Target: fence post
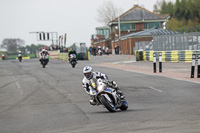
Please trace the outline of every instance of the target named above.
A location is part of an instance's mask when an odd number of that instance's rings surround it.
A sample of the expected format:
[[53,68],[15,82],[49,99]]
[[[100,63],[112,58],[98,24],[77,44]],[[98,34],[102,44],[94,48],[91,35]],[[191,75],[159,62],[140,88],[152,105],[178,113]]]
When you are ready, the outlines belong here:
[[153,53],[153,63],[154,73],[156,73],[156,53]]
[[198,67],[197,72],[197,78],[200,78],[200,54],[198,54],[198,64],[197,69]]
[[161,74],[162,70],[162,53],[159,53],[159,71]]
[[191,78],[194,78],[195,63],[196,55],[194,53],[192,56],[192,60],[191,73]]

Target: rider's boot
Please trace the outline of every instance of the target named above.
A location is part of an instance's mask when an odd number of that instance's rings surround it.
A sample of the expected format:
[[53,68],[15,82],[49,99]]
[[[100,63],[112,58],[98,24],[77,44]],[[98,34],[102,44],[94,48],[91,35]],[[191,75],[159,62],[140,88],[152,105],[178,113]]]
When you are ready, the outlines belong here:
[[92,106],[97,105],[97,103],[94,97],[95,96],[91,96],[90,102],[90,106],[91,104]]
[[126,98],[125,97],[123,93],[118,87],[115,81],[108,81],[108,86],[109,86],[116,90],[117,94],[119,94],[120,98],[122,99]]
[[125,98],[124,94],[121,90],[120,91],[118,87],[116,90],[122,100],[123,99]]
[[124,94],[118,87],[115,81],[112,81],[113,88],[116,90],[117,94],[119,94],[120,98],[123,99],[125,98]]

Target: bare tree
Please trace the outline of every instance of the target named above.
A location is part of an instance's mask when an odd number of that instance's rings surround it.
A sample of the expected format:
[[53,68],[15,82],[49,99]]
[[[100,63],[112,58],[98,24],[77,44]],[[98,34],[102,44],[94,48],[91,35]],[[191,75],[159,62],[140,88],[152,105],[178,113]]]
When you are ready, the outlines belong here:
[[19,47],[24,45],[25,44],[24,40],[18,39],[5,39],[2,41],[2,45],[8,49],[6,50],[10,53],[14,53],[18,51],[17,50]]
[[101,22],[107,25],[109,22],[116,18],[122,13],[122,9],[121,8],[117,8],[111,0],[108,1],[103,3],[103,5],[102,5],[97,9],[98,15],[97,21]]
[[162,4],[163,2],[163,0],[161,1],[162,0],[157,0],[156,3],[155,5],[154,3],[154,7],[153,12],[158,13],[160,13]]

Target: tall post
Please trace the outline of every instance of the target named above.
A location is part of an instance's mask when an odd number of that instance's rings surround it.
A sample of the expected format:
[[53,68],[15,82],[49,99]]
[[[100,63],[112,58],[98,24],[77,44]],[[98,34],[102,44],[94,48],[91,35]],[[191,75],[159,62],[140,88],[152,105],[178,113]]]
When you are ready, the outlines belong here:
[[198,54],[198,64],[197,69],[198,67],[197,72],[197,78],[200,78],[200,54]]
[[191,78],[194,78],[195,63],[196,55],[194,53],[192,56],[192,60],[191,73]]
[[118,27],[119,37],[120,39],[120,17],[118,17]]
[[54,45],[53,37],[53,33],[51,33],[52,43]]
[[156,53],[153,53],[153,68],[155,74],[156,72]]
[[159,71],[161,74],[162,70],[162,53],[159,53]]
[[66,43],[67,35],[65,32],[64,39],[64,47],[66,47]]

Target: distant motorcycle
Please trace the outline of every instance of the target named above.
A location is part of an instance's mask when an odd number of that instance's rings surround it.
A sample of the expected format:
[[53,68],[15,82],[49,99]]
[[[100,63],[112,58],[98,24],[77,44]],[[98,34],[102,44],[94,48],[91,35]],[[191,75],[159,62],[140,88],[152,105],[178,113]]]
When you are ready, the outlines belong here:
[[5,55],[3,53],[2,55],[2,60],[6,59],[5,58]]
[[41,62],[41,63],[43,67],[44,69],[47,64],[48,62],[48,57],[44,55],[42,55],[41,60],[40,58]]
[[126,100],[125,99],[121,99],[119,94],[117,94],[116,90],[107,86],[107,85],[103,80],[99,78],[99,79],[96,80],[98,81],[93,81],[96,79],[92,79],[90,82],[90,84],[92,87],[93,88],[91,92],[90,90],[90,95],[92,95],[94,96],[97,103],[97,105],[101,105],[105,106],[106,109],[111,112],[115,112],[118,109],[123,110],[127,110],[128,106],[128,104]]
[[22,60],[22,54],[18,54],[18,59],[20,63]]
[[98,55],[102,56],[103,53],[101,49],[98,50]]
[[76,59],[77,61],[76,56],[75,54],[70,54],[70,60],[69,58],[70,63],[72,66],[72,68],[75,68],[75,66],[77,63]]

